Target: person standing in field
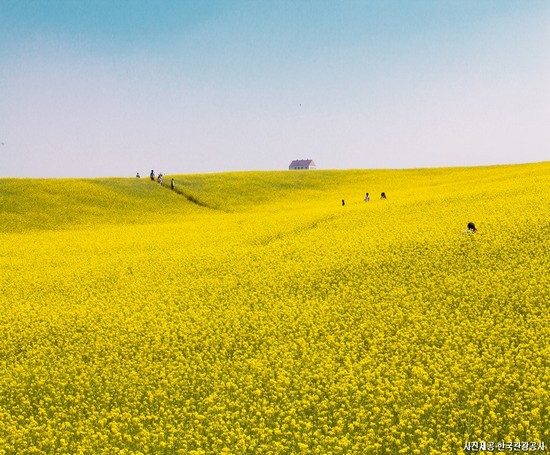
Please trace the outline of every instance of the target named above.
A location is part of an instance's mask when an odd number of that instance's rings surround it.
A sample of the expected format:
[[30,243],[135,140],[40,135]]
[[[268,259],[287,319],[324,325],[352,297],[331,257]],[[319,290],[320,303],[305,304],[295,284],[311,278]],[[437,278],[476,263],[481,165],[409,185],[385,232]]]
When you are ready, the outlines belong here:
[[174,190],[175,184],[174,178],[172,178],[171,181],[171,189]]
[[477,232],[477,229],[474,223],[473,222],[469,222],[467,225],[467,229],[462,232],[462,234],[473,234]]
[[157,180],[160,185],[162,185],[163,181],[163,174],[161,173],[159,173],[158,178]]
[[368,192],[367,192],[364,199],[365,202],[369,202],[370,201],[370,197]]
[[346,200],[342,199],[342,206],[345,206],[345,201]]
[[154,181],[155,179],[155,177],[154,170],[151,170],[150,177],[151,181]]
[[386,199],[386,195],[384,191],[383,193],[382,191],[380,199],[381,198],[382,199]]
[[136,178],[140,178],[140,176],[139,171],[136,175]]

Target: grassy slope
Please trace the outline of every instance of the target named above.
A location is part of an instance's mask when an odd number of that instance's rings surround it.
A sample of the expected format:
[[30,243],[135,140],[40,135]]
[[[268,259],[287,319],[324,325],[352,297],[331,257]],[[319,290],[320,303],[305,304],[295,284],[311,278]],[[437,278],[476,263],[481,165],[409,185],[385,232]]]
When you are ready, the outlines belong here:
[[[6,234],[0,237],[0,320],[4,371],[0,383],[0,429],[6,440],[21,452],[33,442],[47,452],[76,453],[79,447],[93,454],[117,446],[144,451],[139,429],[127,428],[134,442],[123,442],[107,432],[98,416],[125,425],[117,409],[126,407],[139,418],[154,414],[162,428],[177,426],[176,440],[187,454],[201,435],[203,446],[218,454],[225,443],[236,453],[244,453],[232,431],[241,427],[250,438],[249,451],[254,454],[264,417],[271,427],[292,414],[299,424],[289,432],[299,437],[314,409],[320,413],[310,447],[321,445],[323,453],[343,453],[337,445],[346,434],[357,447],[348,453],[364,453],[368,442],[384,444],[365,453],[394,453],[402,447],[428,447],[420,453],[455,453],[465,440],[531,440],[547,435],[550,410],[545,386],[548,375],[548,235],[550,162],[529,165],[470,168],[369,171],[261,172],[176,176],[177,187],[204,205],[197,205],[145,179],[49,180],[0,180],[0,227]],[[480,230],[477,236],[460,236],[467,221],[475,221]],[[68,448],[45,437],[49,432],[74,444]],[[66,428],[64,420],[84,426],[82,435]],[[90,428],[108,438],[97,443],[87,436]],[[278,453],[298,451],[291,442],[285,441]],[[226,421],[226,414],[236,406],[244,411]],[[340,429],[339,417],[358,426]],[[263,435],[270,450],[279,438]],[[146,421],[143,425],[150,435],[159,429]],[[219,428],[224,444],[216,442],[213,428]],[[361,201],[367,190],[374,198],[369,205]],[[205,416],[201,423],[194,419],[195,409]],[[388,193],[388,201],[378,200],[381,191]],[[49,414],[40,414],[33,406],[44,407]]]
[[107,179],[0,179],[0,231],[9,232],[23,232],[29,230],[56,230],[85,225],[89,227],[100,224],[150,223],[169,216],[196,212],[196,206],[162,188],[148,179],[125,179],[111,178]]
[[0,179],[0,232],[23,232],[29,230],[56,230],[85,225],[90,228],[97,224],[146,224],[169,221],[170,217],[212,213],[212,211],[250,213],[300,210],[315,205],[330,208],[340,205],[341,199],[345,199],[347,206],[361,205],[364,194],[368,191],[373,201],[377,200],[381,191],[385,191],[392,202],[399,204],[439,204],[443,197],[451,205],[454,199],[468,198],[472,205],[472,215],[482,215],[483,198],[489,195],[502,197],[503,207],[520,201],[527,194],[538,194],[541,188],[547,186],[550,169],[550,162],[528,165],[400,170],[367,170],[292,172],[242,172],[211,174],[175,175],[176,192],[172,192],[147,179],[112,178],[108,179]]
[[[392,199],[404,199],[411,198],[420,193],[425,197],[425,188],[432,188],[434,193],[429,196],[436,197],[438,190],[450,188],[457,196],[464,195],[482,196],[496,187],[506,190],[505,181],[514,181],[518,183],[516,190],[521,190],[521,179],[527,176],[538,178],[538,182],[543,185],[550,172],[550,162],[536,164],[508,166],[493,166],[473,168],[446,168],[399,170],[361,170],[298,172],[239,172],[231,173],[175,176],[177,182],[198,199],[212,206],[230,210],[248,208],[252,209],[259,204],[273,203],[275,199],[285,203],[303,203],[304,199],[321,198],[325,203],[338,202],[343,198],[348,202],[361,202],[364,195],[367,190],[373,198],[377,198],[381,191],[385,191]],[[528,191],[535,188],[524,188]],[[513,193],[507,197],[515,197]]]

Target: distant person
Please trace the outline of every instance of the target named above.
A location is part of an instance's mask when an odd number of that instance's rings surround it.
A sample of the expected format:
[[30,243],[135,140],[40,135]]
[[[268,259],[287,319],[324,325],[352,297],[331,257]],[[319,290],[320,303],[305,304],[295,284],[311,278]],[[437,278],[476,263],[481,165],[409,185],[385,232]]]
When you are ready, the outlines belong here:
[[342,206],[345,206],[345,201],[346,200],[342,199]]
[[461,233],[463,234],[473,234],[477,232],[477,229],[474,223],[473,222],[469,222],[467,225],[467,229],[466,230]]
[[370,198],[369,193],[366,193],[364,200],[365,202],[369,202],[370,200]]
[[386,199],[386,195],[384,191],[383,193],[382,191],[380,199],[381,198],[382,199]]
[[136,175],[136,178],[140,178],[140,176],[139,171]]
[[151,170],[150,177],[151,181],[154,181],[155,179],[155,175],[154,170]]
[[157,180],[160,185],[162,185],[163,181],[163,174],[161,173],[159,173]]
[[171,189],[174,190],[175,184],[174,178],[172,178],[171,181]]

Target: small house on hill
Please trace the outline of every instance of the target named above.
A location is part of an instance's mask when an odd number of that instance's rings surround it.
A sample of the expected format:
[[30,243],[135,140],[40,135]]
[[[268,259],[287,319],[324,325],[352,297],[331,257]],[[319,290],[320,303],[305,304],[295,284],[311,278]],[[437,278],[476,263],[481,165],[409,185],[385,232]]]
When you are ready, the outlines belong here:
[[306,169],[304,170],[312,169],[316,169],[316,166],[313,160],[308,159],[306,160],[293,160],[289,166],[289,170],[299,170]]

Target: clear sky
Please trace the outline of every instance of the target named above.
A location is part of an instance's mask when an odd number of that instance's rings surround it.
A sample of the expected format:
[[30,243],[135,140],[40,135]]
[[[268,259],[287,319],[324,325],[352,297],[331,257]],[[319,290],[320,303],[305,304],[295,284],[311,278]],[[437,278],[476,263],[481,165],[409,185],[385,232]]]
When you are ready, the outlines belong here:
[[133,176],[137,171],[147,175],[151,169],[169,174],[245,170],[285,170],[292,159],[314,159],[320,169],[429,167],[550,161],[550,2],[546,0],[361,0],[173,0],[0,0],[0,177],[58,177]]

